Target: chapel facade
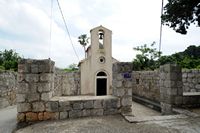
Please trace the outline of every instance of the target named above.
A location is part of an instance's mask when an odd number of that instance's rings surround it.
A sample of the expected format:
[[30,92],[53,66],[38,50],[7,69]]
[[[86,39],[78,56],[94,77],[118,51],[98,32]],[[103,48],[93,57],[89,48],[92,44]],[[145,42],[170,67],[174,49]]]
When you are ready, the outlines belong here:
[[91,45],[87,48],[86,53],[87,54],[86,59],[82,60],[79,64],[79,66],[81,73],[81,95],[94,95],[94,96],[111,95],[112,93],[112,88],[111,90],[112,82],[112,64],[118,61],[112,57],[112,31],[102,26],[97,27],[90,30],[91,36]]

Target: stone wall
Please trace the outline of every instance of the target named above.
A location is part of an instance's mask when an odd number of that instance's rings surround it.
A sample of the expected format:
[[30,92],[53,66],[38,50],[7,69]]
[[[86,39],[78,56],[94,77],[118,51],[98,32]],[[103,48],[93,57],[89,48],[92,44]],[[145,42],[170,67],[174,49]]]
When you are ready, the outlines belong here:
[[183,88],[183,92],[200,92],[200,70],[182,70],[182,74]]
[[80,72],[78,71],[72,72],[56,71],[55,70],[54,85],[54,96],[73,96],[80,95]]
[[49,117],[56,114],[47,113],[46,108],[48,105],[48,101],[52,98],[54,86],[54,80],[53,76],[54,72],[54,64],[55,63],[50,60],[40,60],[22,59],[18,64],[18,78],[17,99],[17,110],[18,114],[17,117],[19,122],[27,122],[31,121],[47,119]]
[[175,64],[167,64],[163,66],[160,66],[159,72],[159,76],[160,92],[160,101],[162,114],[171,114],[173,113],[172,110],[173,107],[181,106],[183,102],[183,97],[182,80],[182,75],[181,68]]
[[160,101],[160,97],[159,80],[159,73],[156,69],[155,71],[133,71],[132,74],[133,83],[132,90],[133,95],[135,95],[143,98],[148,99],[155,102],[159,102]]
[[17,78],[17,74],[15,72],[7,71],[0,71],[0,108],[4,108],[8,106],[13,105],[16,103],[16,94]]
[[[122,97],[120,96],[118,97],[109,95],[107,96],[52,96],[58,92],[54,91],[54,79],[59,80],[54,77],[54,63],[50,60],[36,60],[24,59],[19,62],[18,67],[18,79],[17,102],[17,113],[18,111],[17,119],[19,123],[24,122],[26,123],[47,120],[52,120],[72,118],[88,116],[96,116],[114,114],[120,113],[122,109],[125,109],[125,107],[130,107],[132,98],[131,96],[132,92],[130,82],[126,81],[124,84],[126,88],[124,89],[126,93],[124,93]],[[123,106],[122,107],[119,101],[120,99]],[[130,89],[130,95],[128,92]],[[74,75],[79,74],[73,73]]]
[[127,113],[132,112],[132,108],[131,110],[132,104],[132,71],[132,63],[120,62],[118,62],[113,64],[113,83],[112,81],[113,89],[113,96],[114,96],[118,97],[120,104],[119,102],[120,108],[120,112],[123,113]]

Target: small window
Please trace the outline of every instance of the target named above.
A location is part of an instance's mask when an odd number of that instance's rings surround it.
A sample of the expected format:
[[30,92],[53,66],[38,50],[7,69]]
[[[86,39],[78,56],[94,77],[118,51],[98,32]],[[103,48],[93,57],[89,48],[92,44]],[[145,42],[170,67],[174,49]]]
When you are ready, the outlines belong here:
[[105,57],[101,56],[100,58],[99,56],[99,63],[103,64],[104,62],[105,64]]
[[99,76],[107,76],[105,72],[100,72],[96,75]]

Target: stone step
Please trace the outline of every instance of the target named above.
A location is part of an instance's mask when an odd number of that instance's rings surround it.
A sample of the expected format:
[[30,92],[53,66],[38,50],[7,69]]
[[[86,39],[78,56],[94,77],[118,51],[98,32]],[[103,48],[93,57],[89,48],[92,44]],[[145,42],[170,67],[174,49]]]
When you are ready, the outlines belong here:
[[161,111],[161,107],[159,103],[154,102],[145,98],[139,97],[135,95],[134,94],[132,98],[133,100],[134,101],[135,101],[150,108],[154,109],[160,112]]
[[124,116],[124,117],[128,122],[133,123],[138,123],[152,121],[160,121],[172,119],[181,119],[190,117],[182,114],[178,114],[180,115],[173,115],[159,116],[135,116],[137,117],[131,116]]

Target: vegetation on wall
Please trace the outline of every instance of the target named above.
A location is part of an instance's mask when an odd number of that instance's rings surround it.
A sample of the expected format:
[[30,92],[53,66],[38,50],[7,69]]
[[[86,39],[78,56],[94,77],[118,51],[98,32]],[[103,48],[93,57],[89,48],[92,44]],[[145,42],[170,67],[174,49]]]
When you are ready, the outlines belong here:
[[17,54],[14,50],[10,49],[12,50],[8,50],[0,51],[0,69],[3,70],[1,69],[6,70],[12,70],[17,71],[18,62],[19,58],[20,60],[21,58],[18,53]]
[[156,44],[154,43],[152,43],[149,48],[146,43],[145,45],[140,46],[133,49],[141,53],[136,55],[136,59],[133,60],[133,70],[153,70],[157,68],[161,65],[163,65],[169,63],[175,63],[179,65],[183,68],[192,69],[200,69],[200,46],[190,45],[192,46],[187,47],[187,49],[182,52],[180,52],[167,56],[160,56],[160,58],[159,59],[159,54],[161,54],[154,48],[152,47]]

